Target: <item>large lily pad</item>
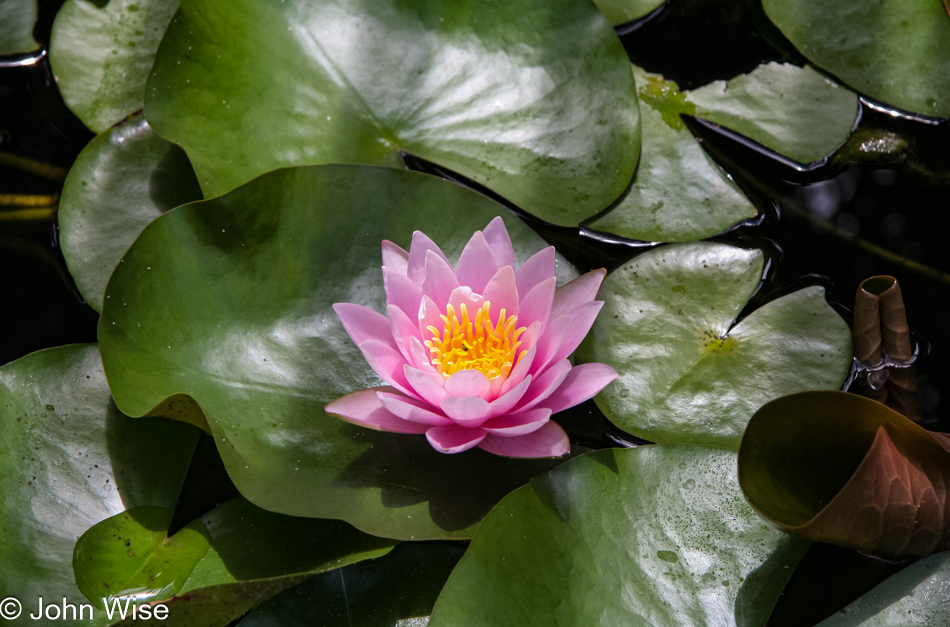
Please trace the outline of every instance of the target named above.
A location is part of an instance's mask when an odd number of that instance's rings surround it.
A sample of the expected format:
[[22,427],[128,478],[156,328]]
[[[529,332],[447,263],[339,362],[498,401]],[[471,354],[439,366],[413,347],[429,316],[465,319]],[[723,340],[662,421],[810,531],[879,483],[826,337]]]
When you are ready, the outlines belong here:
[[101,311],[106,284],[120,258],[148,223],[171,208],[201,198],[201,193],[188,159],[181,149],[153,133],[142,115],[138,114],[98,136],[83,150],[70,170],[64,185],[58,216],[63,254],[79,291],[94,309]]
[[830,391],[795,394],[769,402],[753,415],[742,441],[739,458],[740,484],[751,505],[770,523],[787,533],[888,558],[919,558],[950,547],[950,435],[931,433],[881,403],[852,394]]
[[3,584],[3,596],[12,596],[20,600],[25,612],[35,612],[39,598],[65,600],[78,606],[83,600],[75,582],[71,562],[75,540],[91,526],[129,507],[152,506],[174,508],[199,431],[178,422],[157,418],[134,420],[122,415],[113,405],[96,347],[73,346],[36,352],[0,369],[0,526],[3,540],[0,544],[0,580]]
[[633,66],[639,87],[642,140],[640,160],[632,185],[618,203],[605,214],[587,222],[590,228],[636,240],[651,241],[686,241],[706,238],[725,230],[737,222],[755,215],[757,210],[721,169],[705,152],[679,118],[679,113],[695,113],[695,108],[676,88],[675,84],[655,75],[650,75]]
[[37,17],[37,0],[0,0],[0,14],[4,17],[0,22],[0,55],[6,55],[29,52],[34,50],[39,46],[32,36]]
[[718,625],[763,626],[790,575],[809,543],[781,536],[758,520],[737,490],[734,453],[687,446],[651,446],[625,450],[609,449],[583,456],[537,478],[505,499],[490,513],[438,599],[430,623],[431,627],[498,625],[576,625],[676,627]]
[[54,21],[50,45],[50,63],[65,103],[94,132],[101,132],[143,107],[146,81],[152,66],[158,45],[168,24],[178,7],[178,0],[67,0]]
[[948,620],[947,591],[950,586],[950,553],[943,552],[919,561],[907,567],[831,617],[819,624],[819,627],[906,627],[916,624],[923,627],[944,625]]
[[617,370],[620,377],[594,399],[610,420],[630,433],[658,442],[697,443],[736,450],[749,419],[761,405],[780,396],[806,390],[839,389],[847,376],[851,362],[851,344],[849,327],[825,301],[822,287],[809,287],[770,302],[736,324],[736,318],[758,286],[764,268],[762,251],[706,242],[667,246],[641,255],[607,275],[599,296],[606,303],[586,340],[577,351],[578,360],[607,363]]
[[77,543],[74,558],[77,585],[93,604],[103,610],[116,597],[133,596],[137,604],[161,602],[169,608],[168,618],[178,625],[226,625],[282,590],[301,582],[304,576],[333,569],[387,554],[396,542],[361,533],[345,522],[291,517],[261,510],[239,496],[221,505],[169,537],[167,530],[173,511],[165,507],[137,507],[99,523],[84,534]]
[[[482,196],[438,178],[390,168],[330,165],[283,169],[265,175],[227,195],[174,209],[153,222],[131,247],[109,283],[99,329],[105,367],[118,405],[132,415],[144,415],[172,395],[187,394],[203,409],[229,474],[243,495],[260,507],[292,515],[340,518],[376,535],[401,538],[470,537],[477,523],[502,496],[557,462],[501,459],[478,451],[449,457],[434,451],[424,437],[365,430],[324,414],[324,405],[347,393],[381,384],[330,308],[334,302],[353,302],[384,310],[379,243],[385,238],[408,247],[413,229],[423,230],[450,255],[458,255],[472,233],[500,214],[505,220],[520,263],[545,243],[499,205]],[[572,272],[562,259],[561,276]]]
[[412,627],[423,624],[422,620],[431,613],[432,608],[450,573],[464,553],[464,547],[445,544],[413,543],[400,544],[384,557],[359,563],[312,577],[303,583],[280,594],[251,612],[239,623],[239,627],[307,627],[319,624],[345,624],[351,627]]
[[906,110],[931,116],[950,117],[950,20],[942,3],[928,0],[906,0],[896,3],[885,0],[845,0],[829,3],[819,0],[763,0],[763,6],[768,16],[801,53],[816,65],[830,72],[858,91],[873,98]]
[[643,132],[641,162],[629,192],[608,212],[587,223],[593,229],[643,241],[682,241],[702,239],[725,230],[741,220],[755,215],[756,209],[720,167],[703,150],[679,117],[684,113],[728,127],[798,162],[809,163],[825,158],[849,138],[860,110],[856,93],[836,85],[812,69],[770,62],[727,82],[717,81],[693,91],[680,92],[675,83],[635,67]]
[[160,46],[146,96],[147,119],[160,135],[183,146],[191,159],[206,196],[221,194],[260,174],[282,166],[339,162],[402,166],[400,153],[409,153],[455,171],[485,185],[538,217],[562,225],[574,225],[610,204],[628,184],[636,164],[639,132],[634,86],[624,49],[605,18],[590,3],[579,0],[455,1],[340,0],[269,2],[254,0],[185,0]]
[[739,76],[727,82],[717,81],[688,93],[688,100],[696,105],[696,116],[727,127],[757,141],[765,146],[801,163],[809,163],[824,158],[845,142],[855,127],[860,109],[857,94],[832,82],[810,67],[801,68],[793,65],[774,62],[760,66],[749,74]]

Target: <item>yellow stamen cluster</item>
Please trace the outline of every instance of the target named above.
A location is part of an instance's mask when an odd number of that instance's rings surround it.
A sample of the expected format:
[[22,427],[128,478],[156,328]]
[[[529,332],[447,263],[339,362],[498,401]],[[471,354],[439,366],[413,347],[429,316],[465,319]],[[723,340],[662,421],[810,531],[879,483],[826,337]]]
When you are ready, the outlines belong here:
[[491,322],[490,302],[486,301],[475,314],[474,323],[470,318],[465,304],[461,304],[459,314],[452,305],[448,305],[446,314],[440,316],[445,326],[441,331],[433,325],[426,328],[432,335],[432,339],[425,342],[430,352],[431,362],[445,377],[463,369],[474,369],[484,373],[489,380],[499,376],[506,377],[525,351],[517,352],[521,343],[519,339],[527,328],[517,326],[517,316],[507,316],[505,308],[501,310],[496,323]]

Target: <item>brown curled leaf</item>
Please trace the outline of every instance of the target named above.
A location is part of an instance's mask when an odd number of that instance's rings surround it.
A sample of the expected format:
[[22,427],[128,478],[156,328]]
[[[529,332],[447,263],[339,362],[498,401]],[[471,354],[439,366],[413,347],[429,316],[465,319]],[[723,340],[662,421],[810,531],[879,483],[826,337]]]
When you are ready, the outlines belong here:
[[854,324],[852,335],[852,341],[854,357],[859,361],[869,366],[875,366],[883,360],[883,343],[881,329],[880,303],[878,295],[883,287],[883,280],[891,277],[873,277],[861,283],[855,295]]
[[906,318],[905,310],[899,283],[893,277],[885,276],[883,277],[875,277],[862,283],[862,289],[867,290],[870,282],[883,280],[881,287],[889,283],[887,287],[877,293],[880,305],[881,326],[882,328],[881,335],[885,353],[892,359],[902,361],[910,361],[914,355],[910,340],[910,333]]
[[[912,362],[914,355],[899,282],[892,276],[876,276],[863,281],[857,290],[855,298],[853,341],[854,357],[866,367],[880,366],[886,358],[893,362]],[[885,404],[914,421],[920,420],[917,379],[914,366],[896,367],[890,366],[857,379],[851,391]]]
[[[875,286],[875,279],[883,277],[875,277],[865,281],[859,286],[855,297],[854,324],[852,334],[853,355],[856,360],[866,366],[876,366],[884,359],[879,300],[878,295],[866,288]],[[888,394],[887,385],[878,385],[868,380],[866,376],[859,376],[852,385],[853,392],[882,403],[886,402]]]
[[751,419],[740,446],[738,461],[740,487],[755,511],[769,523],[788,534],[846,547],[885,558],[919,558],[950,547],[950,436],[930,433],[886,406],[854,394],[829,392],[804,392],[780,398],[763,406]]
[[[910,362],[914,356],[913,346],[910,340],[910,331],[907,323],[904,305],[899,284],[893,277],[883,277],[892,279],[893,284],[878,295],[880,305],[883,347],[886,356],[895,361]],[[886,385],[888,392],[887,406],[916,422],[921,419],[919,403],[918,383],[914,365],[904,368],[889,368],[890,374]]]

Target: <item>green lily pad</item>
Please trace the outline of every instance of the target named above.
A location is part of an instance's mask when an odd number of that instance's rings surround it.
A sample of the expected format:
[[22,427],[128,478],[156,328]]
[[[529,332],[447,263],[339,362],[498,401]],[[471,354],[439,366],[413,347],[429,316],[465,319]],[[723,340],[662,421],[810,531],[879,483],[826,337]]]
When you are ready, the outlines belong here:
[[948,616],[947,605],[947,590],[950,585],[950,553],[945,552],[932,555],[909,566],[892,576],[869,592],[828,619],[820,623],[819,627],[905,627],[912,625],[933,626],[945,624]]
[[[0,544],[0,579],[3,583],[3,596],[13,596],[22,603],[24,614],[35,613],[39,598],[65,600],[78,606],[83,601],[69,562],[77,539],[91,526],[129,507],[152,506],[174,508],[199,432],[178,422],[156,418],[133,420],[121,414],[113,404],[95,345],[76,346],[39,351],[0,368],[0,487],[0,525],[3,540]],[[99,625],[105,617],[96,616]]]
[[[503,208],[479,194],[432,176],[382,167],[329,165],[282,169],[260,177],[225,196],[180,207],[155,220],[132,245],[110,280],[99,328],[104,363],[117,404],[130,415],[142,415],[177,393],[191,396],[203,410],[229,474],[243,495],[260,507],[290,515],[341,518],[374,535],[407,539],[470,537],[479,521],[502,496],[558,462],[502,459],[480,451],[448,456],[434,451],[423,436],[385,433],[359,428],[324,414],[324,406],[342,395],[381,384],[330,309],[334,302],[356,302],[383,311],[380,243],[384,238],[408,248],[413,230],[423,230],[450,256],[457,255],[475,230],[483,229],[496,214],[504,217],[520,263],[545,246],[543,241]],[[562,259],[559,263],[562,279],[573,271]]]
[[116,597],[133,596],[137,604],[162,602],[169,607],[168,617],[177,625],[226,625],[282,590],[302,582],[302,576],[326,571],[387,554],[396,542],[363,534],[344,522],[291,517],[262,510],[236,496],[172,535],[167,534],[173,511],[165,507],[137,507],[99,523],[84,534],[77,543],[74,558],[77,586],[101,610]]
[[745,502],[737,488],[735,453],[675,445],[603,450],[582,456],[534,480],[502,501],[485,520],[464,557],[453,572],[433,611],[429,627],[499,625],[576,625],[676,627],[718,625],[763,626],[793,570],[810,543],[779,534],[759,520]]
[[681,120],[679,114],[687,114],[726,126],[798,162],[809,163],[825,158],[849,138],[860,110],[856,93],[836,85],[812,69],[771,62],[727,82],[718,81],[692,91],[680,92],[675,83],[635,67],[643,133],[641,161],[631,188],[611,210],[587,223],[592,229],[643,241],[685,241],[702,239],[724,231],[741,220],[756,215],[756,209],[722,169],[703,150]]
[[695,107],[676,89],[676,85],[656,75],[648,75],[634,65],[633,71],[637,78],[642,132],[640,163],[631,187],[608,212],[589,221],[585,224],[595,230],[642,241],[686,241],[702,239],[720,233],[736,223],[757,214],[755,207],[700,146],[679,118],[679,113],[695,113]]
[[486,186],[535,215],[556,224],[572,226],[612,203],[628,184],[636,164],[639,133],[637,107],[626,54],[607,20],[588,1],[566,0],[553,6],[548,0],[493,2],[475,0],[402,2],[382,0],[264,3],[254,0],[185,0],[160,46],[146,92],[146,114],[156,133],[186,148],[206,196],[221,194],[267,171],[284,166],[338,162],[401,166],[404,152],[448,168]]
[[832,82],[810,67],[800,68],[793,65],[774,62],[760,66],[751,73],[739,76],[727,82],[717,81],[688,93],[688,100],[696,105],[696,116],[727,127],[801,163],[809,163],[824,158],[845,142],[855,127],[860,109],[857,94]]
[[595,4],[604,14],[613,26],[620,25],[645,16],[653,11],[663,4],[666,0],[595,0]]
[[3,18],[0,22],[0,55],[9,55],[30,52],[39,47],[33,36],[33,31],[37,18],[37,0],[0,0],[0,14]]
[[359,563],[312,577],[298,586],[283,592],[254,610],[239,623],[239,627],[308,627],[319,624],[346,625],[353,627],[378,627],[382,625],[404,627],[416,625],[429,614],[450,573],[464,553],[464,547],[413,542],[400,544],[384,557]]
[[53,25],[50,44],[50,64],[58,81],[57,85],[67,106],[94,132],[101,132],[143,107],[146,81],[153,64],[158,45],[179,4],[177,0],[67,0],[58,13]]
[[899,4],[881,0],[845,0],[829,3],[819,0],[762,0],[766,14],[803,55],[816,65],[830,72],[859,92],[905,110],[931,116],[950,117],[950,20],[942,3],[928,0],[905,0]]
[[641,255],[607,275],[599,296],[606,303],[588,336],[577,351],[578,362],[603,362],[616,368],[620,377],[594,399],[613,423],[640,437],[659,442],[695,443],[736,450],[750,417],[761,405],[780,396],[806,390],[839,389],[851,367],[850,328],[825,301],[823,287],[805,288],[768,303],[736,324],[736,318],[760,283],[764,258],[760,250],[738,248],[709,241],[666,246]]
[[58,213],[62,251],[77,287],[90,306],[100,312],[107,282],[123,254],[149,222],[171,208],[201,198],[201,192],[187,157],[180,148],[154,134],[140,113],[112,128],[93,139],[80,154],[70,171],[65,182]]

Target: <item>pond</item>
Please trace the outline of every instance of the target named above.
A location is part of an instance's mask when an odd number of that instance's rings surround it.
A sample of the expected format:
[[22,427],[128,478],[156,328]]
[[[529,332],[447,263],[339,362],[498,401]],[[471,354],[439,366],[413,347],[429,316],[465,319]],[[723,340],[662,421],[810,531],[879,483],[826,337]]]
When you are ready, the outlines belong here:
[[[890,274],[900,281],[913,341],[918,352],[915,366],[919,384],[920,425],[931,432],[950,432],[950,420],[945,416],[950,405],[950,362],[946,358],[949,337],[945,309],[950,304],[950,253],[944,239],[950,230],[950,119],[909,113],[861,95],[855,126],[846,142],[829,155],[806,166],[717,123],[715,116],[688,115],[697,109],[675,109],[682,104],[680,92],[694,93],[699,103],[700,89],[714,81],[728,81],[771,62],[803,67],[809,62],[771,22],[758,1],[724,3],[717,0],[671,0],[634,21],[619,25],[615,30],[635,70],[640,91],[641,121],[646,111],[654,107],[643,103],[659,102],[655,111],[669,112],[679,121],[679,113],[685,113],[679,132],[693,133],[700,145],[727,175],[729,181],[751,201],[755,214],[732,220],[729,228],[709,231],[709,236],[665,238],[666,241],[704,239],[714,243],[733,245],[735,249],[762,256],[749,263],[762,263],[759,273],[754,272],[748,288],[740,286],[734,289],[748,291],[748,298],[729,304],[736,308],[734,319],[752,321],[752,313],[784,296],[797,294],[805,288],[819,287],[835,312],[850,325],[856,289],[865,278]],[[363,603],[363,609],[356,612],[362,624],[408,625],[417,623],[395,620],[428,615],[449,574],[468,547],[467,539],[484,513],[479,502],[464,511],[454,509],[456,504],[436,489],[431,497],[428,522],[449,531],[444,535],[433,533],[431,524],[421,536],[429,539],[415,542],[404,542],[392,550],[393,542],[386,538],[417,539],[409,533],[420,533],[422,526],[387,527],[383,515],[342,505],[331,513],[305,505],[285,506],[280,498],[290,498],[291,488],[276,489],[273,495],[265,480],[257,481],[253,468],[245,474],[236,464],[279,465],[277,461],[247,453],[239,446],[238,453],[227,452],[219,441],[227,441],[231,449],[242,434],[258,442],[300,437],[282,423],[273,422],[274,432],[241,431],[241,424],[212,434],[211,421],[217,430],[218,415],[212,407],[231,407],[226,399],[201,404],[206,416],[183,394],[173,396],[162,391],[161,384],[143,393],[143,400],[132,399],[132,390],[150,387],[146,377],[124,379],[118,368],[110,372],[109,359],[132,359],[115,352],[112,358],[105,348],[106,376],[121,410],[132,415],[149,414],[165,397],[171,397],[163,415],[178,413],[184,420],[207,429],[200,437],[195,429],[174,470],[180,474],[179,483],[158,481],[155,494],[121,502],[131,510],[130,502],[148,508],[164,501],[154,495],[182,489],[180,500],[172,500],[169,511],[141,511],[142,527],[161,530],[161,538],[192,529],[195,534],[210,537],[238,514],[252,521],[250,529],[235,531],[230,546],[217,545],[222,572],[228,571],[230,580],[274,577],[276,573],[298,572],[299,579],[256,590],[257,600],[233,615],[209,613],[219,624],[239,624],[243,612],[286,587],[260,614],[251,613],[240,624],[265,624],[266,619],[288,621],[321,616],[330,622],[350,616],[351,608]],[[17,207],[0,206],[0,265],[6,270],[0,274],[0,293],[7,294],[1,320],[0,365],[8,364],[38,350],[80,343],[105,342],[97,309],[103,309],[103,320],[115,325],[138,320],[124,317],[108,303],[103,307],[90,308],[73,278],[62,253],[56,207],[62,189],[62,177],[82,150],[96,136],[64,104],[46,54],[12,55],[0,59],[0,153],[62,169],[61,175],[31,172],[12,162],[0,162],[0,193],[34,198]],[[791,576],[783,579],[767,573],[768,560],[758,570],[746,568],[750,583],[756,574],[767,584],[747,584],[735,599],[735,615],[730,610],[728,618],[739,624],[812,625],[833,614],[910,564],[900,560],[876,559],[848,549],[818,543],[786,553],[777,550],[770,558],[775,569],[777,555],[795,565]],[[613,219],[620,214],[624,199],[640,193],[636,185],[630,185],[613,205],[598,213],[588,212],[582,225],[565,227],[555,211],[540,219],[505,199],[493,182],[504,179],[504,173],[467,176],[458,173],[469,163],[433,150],[415,155],[412,150],[398,153],[401,160],[411,170],[434,174],[487,195],[510,209],[581,273],[605,267],[609,272],[628,264],[633,259],[655,259],[671,248],[659,247],[645,236],[642,242]],[[607,401],[597,403],[591,399],[558,414],[558,422],[566,430],[576,455],[598,449],[636,447],[667,436],[675,426],[665,425],[624,431],[615,416],[605,416]],[[412,493],[417,487],[378,483],[382,472],[399,467],[415,448],[391,457],[374,457],[367,451],[390,440],[377,441],[354,431],[352,438],[369,448],[334,470],[340,474],[328,486],[329,494],[341,485],[381,491],[380,499],[388,512],[386,516],[401,516],[405,507],[410,519],[419,511],[419,498]],[[316,545],[300,549],[312,561],[306,569],[289,571],[279,558],[262,571],[243,553],[256,542],[255,523],[275,537],[283,534],[324,534],[351,549],[346,555],[324,555]],[[167,336],[187,343],[191,323],[181,309],[189,305],[185,299],[176,306],[151,297],[139,278],[123,279],[119,270],[105,297],[123,299],[133,293],[146,304],[135,315],[152,308],[159,315],[182,320],[183,330]],[[484,492],[473,498],[493,504],[509,491],[553,467],[539,460],[529,473],[522,466],[510,476],[508,467],[488,471]],[[258,352],[270,356],[270,344],[255,345],[251,335],[232,337],[234,346],[226,345],[227,336],[217,337],[201,367],[217,359],[222,364],[236,354],[234,351]],[[551,485],[551,494],[562,494],[558,481],[582,481],[554,471],[531,481],[534,490],[539,491],[539,513],[546,506],[566,523],[572,516],[555,503],[559,497],[545,501],[546,481]],[[590,466],[583,472],[598,473],[597,464],[616,464],[614,472],[640,472],[645,486],[653,485],[662,496],[663,482],[650,484],[650,462],[617,457],[608,461],[607,453],[586,462]],[[510,506],[511,516],[526,516],[534,505],[521,502],[525,487],[493,509],[492,526],[486,522],[481,538],[491,538],[501,533],[502,522],[493,522]],[[448,587],[440,600],[442,624],[449,624],[454,612],[462,615],[471,610],[465,599],[460,599],[462,584]],[[45,46],[61,1],[40,1],[35,38]],[[685,480],[692,488],[729,466],[731,457],[704,456],[696,467],[705,470]],[[203,302],[201,280],[181,274],[168,278],[169,285],[181,286],[195,302]],[[365,288],[366,277],[354,272],[345,291],[354,302],[379,302],[378,295],[368,299],[360,295],[377,288]],[[77,570],[78,585],[89,599],[92,582],[121,575],[106,570],[82,573]],[[296,184],[311,189],[288,175],[253,198],[278,197]],[[209,230],[196,235],[202,245],[228,251],[229,259],[246,259],[232,250],[237,244],[208,239],[213,236]],[[206,199],[237,186],[194,180],[194,177],[181,184],[204,189]],[[442,479],[455,489],[469,486],[461,475],[469,470],[456,466],[455,470],[436,471],[438,465],[431,466],[430,472],[446,472]],[[681,559],[676,550],[652,551],[650,556],[670,565],[668,574],[672,582],[677,580],[674,566]],[[296,377],[289,362],[280,362],[256,376]],[[573,599],[561,624],[571,624],[578,616],[591,616],[582,611],[586,601]],[[591,348],[598,340],[590,340],[577,354],[584,362],[609,361]],[[781,386],[786,377],[789,390],[798,390],[795,383],[802,375],[791,368],[783,374],[769,374]],[[143,543],[146,535],[141,529],[96,527],[104,539],[117,528]],[[159,432],[134,436],[159,443],[172,441],[181,434]],[[328,522],[321,518],[341,518],[354,524],[367,535],[340,523],[337,528],[311,526]],[[372,374],[349,377],[350,389],[374,385]],[[112,468],[121,473],[122,445],[109,446]],[[473,586],[480,580],[469,571],[456,570],[455,580]],[[250,243],[262,227],[245,227],[238,224],[235,230]],[[108,509],[116,504],[88,513],[89,523],[85,528],[113,513]],[[502,553],[480,553],[485,560],[495,559],[507,549],[517,553],[514,543],[498,540]],[[614,556],[596,552],[590,558],[606,568],[613,568]],[[737,448],[737,443],[724,436],[723,439],[701,443],[728,450]],[[300,280],[293,267],[278,266],[282,282]],[[413,469],[411,481],[421,481],[422,490],[430,489],[425,469]],[[138,250],[161,255],[162,244],[136,243]],[[774,609],[758,607],[753,595],[761,593],[773,600]],[[520,247],[528,236],[511,230],[519,260],[524,251]],[[644,83],[663,91],[654,102],[642,91]],[[693,453],[677,449],[671,455],[693,465]],[[285,448],[309,456],[308,445],[295,442]],[[195,253],[194,259],[212,266],[219,261],[212,256]],[[693,289],[689,279],[673,286],[673,293]],[[104,541],[93,535],[83,537],[85,548]],[[141,118],[124,121],[130,131],[140,128]],[[315,604],[325,605],[323,615],[302,609]],[[114,425],[101,428],[110,438],[122,430]],[[571,54],[582,54],[572,47],[559,62],[568,66]],[[564,30],[564,47],[576,45],[570,38],[576,35]],[[600,298],[611,290],[624,291],[611,283],[609,277]],[[224,366],[214,376],[223,380],[233,373]],[[722,548],[738,555],[747,549],[743,545]],[[141,251],[138,257],[129,252],[130,264],[147,260]],[[254,419],[272,421],[262,406]],[[747,583],[726,580],[720,586],[737,588]],[[631,503],[647,504],[642,495],[630,494]],[[590,481],[589,490],[605,490],[607,485]],[[187,137],[187,130],[176,129],[170,121],[165,128]],[[222,422],[247,420],[247,417],[220,416]],[[617,518],[592,519],[591,525],[607,524]],[[214,396],[210,388],[194,387],[207,398]],[[118,476],[106,482],[108,491],[121,482]],[[527,81],[541,80],[527,70],[521,76]],[[226,270],[219,277],[222,284],[234,278]],[[367,557],[378,559],[383,566],[358,561]],[[594,333],[611,333],[609,326],[595,327]],[[725,334],[714,339],[721,349],[726,344]],[[329,248],[335,245],[331,239],[315,239]],[[86,451],[106,450],[100,445],[88,444]],[[743,622],[743,603],[746,603],[750,622]],[[768,582],[781,581],[778,591],[768,588]],[[276,287],[272,296],[276,303],[283,293]],[[674,438],[669,442],[692,444],[688,439]],[[352,564],[341,571],[328,564]],[[825,330],[814,328],[815,343]],[[4,509],[17,502],[13,498],[4,501]],[[637,176],[646,170],[642,156]],[[74,358],[85,367],[87,355]],[[288,331],[288,337],[299,338],[298,330]],[[81,459],[83,450],[68,447],[70,454],[76,451]],[[511,612],[516,610],[504,600],[501,605]],[[481,201],[469,201],[475,213]],[[708,255],[718,255],[720,249],[708,248]],[[779,360],[777,368],[796,362]],[[272,549],[292,556],[292,549]],[[297,300],[286,300],[287,306],[297,307]],[[433,233],[448,226],[433,224]],[[333,180],[342,186],[347,175]],[[348,584],[356,601],[347,598]],[[199,530],[192,521],[201,521],[205,525]],[[259,379],[263,387],[274,381]],[[99,467],[89,468],[90,479]],[[608,594],[620,596],[620,590],[611,590]],[[265,255],[267,242],[259,244]],[[131,493],[138,489],[122,484]],[[631,487],[617,486],[618,493]],[[675,81],[672,89],[663,81]],[[411,58],[406,63],[425,63]],[[312,575],[307,582],[290,587]],[[378,522],[365,522],[377,515]],[[90,555],[101,555],[89,547]],[[84,600],[77,594],[74,603]],[[696,286],[706,279],[696,278]],[[729,503],[719,506],[725,512]],[[645,547],[653,540],[643,539]],[[179,142],[188,149],[187,140]]]

